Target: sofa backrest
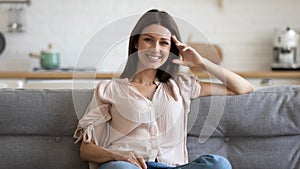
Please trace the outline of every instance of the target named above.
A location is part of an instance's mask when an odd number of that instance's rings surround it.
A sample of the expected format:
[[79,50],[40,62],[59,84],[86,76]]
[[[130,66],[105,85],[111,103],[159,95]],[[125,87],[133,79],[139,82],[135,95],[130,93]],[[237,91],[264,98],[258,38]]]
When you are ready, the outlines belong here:
[[[227,157],[231,162],[234,169],[265,169],[300,168],[300,86],[287,86],[262,89],[249,94],[234,96],[223,96],[203,97],[192,100],[188,126],[189,130],[187,143],[189,154],[191,160],[202,154],[218,154]],[[21,168],[26,169],[71,169],[88,169],[88,163],[80,161],[79,152],[80,144],[74,144],[73,133],[77,125],[78,120],[83,114],[92,96],[93,90],[21,90],[6,89],[0,91],[0,168],[9,169]]]
[[[293,169],[300,168],[300,86],[283,86],[279,87],[264,88],[256,91],[250,94],[235,96],[223,96],[203,97],[193,100],[190,114],[189,125],[193,127],[189,130],[188,145],[190,160],[194,159],[201,154],[218,154],[227,157],[231,162],[234,169]],[[213,132],[209,139],[205,141],[208,136],[204,134],[211,133],[203,130],[200,136],[204,124],[212,128],[217,128]],[[218,123],[217,127],[213,124],[218,120],[220,112],[222,116]]]
[[[75,110],[72,90],[19,90],[0,90],[0,168],[7,169],[14,169],[18,168],[27,169],[88,169],[87,163],[80,160],[79,153],[80,144],[74,144],[73,133],[77,125],[78,119]],[[93,92],[91,91],[77,91],[75,94],[82,97],[75,97],[82,100],[76,102],[81,102],[83,111],[85,109]]]

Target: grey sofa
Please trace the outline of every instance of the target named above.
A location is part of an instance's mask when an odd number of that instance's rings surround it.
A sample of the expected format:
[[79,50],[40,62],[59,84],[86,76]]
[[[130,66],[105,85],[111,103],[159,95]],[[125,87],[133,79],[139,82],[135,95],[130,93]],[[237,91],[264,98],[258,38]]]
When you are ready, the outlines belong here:
[[[190,161],[202,154],[218,154],[227,157],[231,162],[234,169],[300,169],[300,86],[283,86],[258,90],[250,94],[235,96],[224,96],[202,97],[192,101],[189,124],[188,147]],[[87,163],[80,160],[79,155],[79,144],[74,144],[72,136],[78,120],[84,111],[92,95],[93,90],[21,90],[5,89],[0,91],[0,169],[7,169],[84,169],[88,168]]]

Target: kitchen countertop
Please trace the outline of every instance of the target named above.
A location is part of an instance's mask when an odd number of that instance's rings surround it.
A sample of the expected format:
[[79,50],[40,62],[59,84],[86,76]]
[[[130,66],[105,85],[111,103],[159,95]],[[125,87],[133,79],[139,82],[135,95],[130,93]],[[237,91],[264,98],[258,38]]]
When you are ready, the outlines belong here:
[[[108,73],[82,72],[74,74],[71,72],[16,72],[10,71],[8,72],[0,72],[0,78],[5,79],[16,79],[20,78],[29,80],[30,79],[75,79],[73,78],[82,79],[108,79],[116,76],[112,73]],[[245,78],[300,78],[300,71],[255,71],[251,72],[235,72]],[[198,73],[193,73],[200,78],[207,78],[209,77],[207,73],[200,72]]]

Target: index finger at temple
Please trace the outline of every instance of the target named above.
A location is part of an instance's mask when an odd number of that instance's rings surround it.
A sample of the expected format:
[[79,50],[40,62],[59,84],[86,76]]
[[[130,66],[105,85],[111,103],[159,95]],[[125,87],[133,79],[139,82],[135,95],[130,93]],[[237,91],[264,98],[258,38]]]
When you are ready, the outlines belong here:
[[174,37],[173,39],[175,43],[175,44],[179,49],[183,49],[187,47],[187,45],[181,42],[173,35],[171,36]]
[[177,36],[173,35],[171,36],[175,43],[177,45],[181,43],[176,37]]

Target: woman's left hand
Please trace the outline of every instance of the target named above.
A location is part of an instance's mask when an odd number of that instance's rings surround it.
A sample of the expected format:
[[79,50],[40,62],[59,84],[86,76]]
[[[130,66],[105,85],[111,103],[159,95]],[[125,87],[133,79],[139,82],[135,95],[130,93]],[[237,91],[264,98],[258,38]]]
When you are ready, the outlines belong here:
[[182,57],[182,59],[175,59],[174,58],[173,63],[181,65],[190,67],[192,69],[198,69],[202,70],[205,69],[204,61],[205,59],[194,49],[186,44],[183,43],[178,40],[177,39],[174,35],[172,35],[172,39],[177,47]]

